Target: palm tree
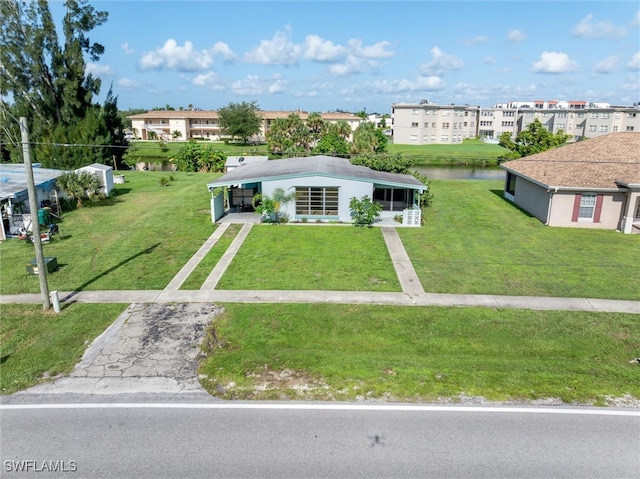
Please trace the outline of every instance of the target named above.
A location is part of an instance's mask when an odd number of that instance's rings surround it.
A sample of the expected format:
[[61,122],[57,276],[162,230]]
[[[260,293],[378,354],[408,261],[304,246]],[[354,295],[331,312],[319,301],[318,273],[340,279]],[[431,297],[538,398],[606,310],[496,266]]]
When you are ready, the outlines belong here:
[[82,171],[78,172],[68,172],[56,178],[56,183],[59,189],[62,190],[70,201],[75,202],[78,207],[82,206],[84,200],[92,200],[104,196],[104,187],[99,177],[87,171]]

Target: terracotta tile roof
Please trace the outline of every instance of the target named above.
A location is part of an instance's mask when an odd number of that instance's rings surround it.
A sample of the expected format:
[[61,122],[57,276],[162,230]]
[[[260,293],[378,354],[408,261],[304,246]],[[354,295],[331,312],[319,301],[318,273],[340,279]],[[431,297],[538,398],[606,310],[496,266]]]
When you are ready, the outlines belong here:
[[[217,119],[219,116],[216,110],[153,110],[145,113],[128,116],[128,118],[136,120],[145,119]],[[261,117],[270,119],[285,118],[292,113],[296,113],[301,119],[305,120],[309,117],[309,112],[299,111],[259,111],[258,113]],[[329,121],[336,121],[338,120],[353,121],[360,119],[352,113],[334,112],[328,113],[324,112],[320,114],[322,118]]]
[[548,187],[589,188],[617,188],[616,181],[627,183],[640,184],[640,132],[617,132],[578,142],[502,164],[503,168],[516,174],[528,178]]

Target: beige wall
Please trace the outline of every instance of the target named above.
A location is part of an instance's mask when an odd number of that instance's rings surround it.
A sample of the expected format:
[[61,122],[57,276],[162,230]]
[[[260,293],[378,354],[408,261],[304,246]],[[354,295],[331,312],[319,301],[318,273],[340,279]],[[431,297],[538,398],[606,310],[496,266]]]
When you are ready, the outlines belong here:
[[461,144],[464,139],[473,138],[477,135],[478,121],[478,108],[464,105],[439,105],[431,103],[425,104],[394,104],[392,110],[391,127],[393,131],[393,143],[398,144],[420,145],[429,144]]
[[576,192],[557,192],[553,196],[549,226],[575,227],[601,229],[619,229],[621,219],[622,209],[626,204],[626,193],[598,193],[603,195],[603,199],[600,222],[596,223],[585,221],[572,222],[573,210]]

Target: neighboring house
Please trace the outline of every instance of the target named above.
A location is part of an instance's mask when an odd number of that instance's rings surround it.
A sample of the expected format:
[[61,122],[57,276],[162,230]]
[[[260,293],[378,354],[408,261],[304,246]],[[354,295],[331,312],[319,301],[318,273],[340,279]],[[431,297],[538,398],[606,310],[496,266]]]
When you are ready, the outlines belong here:
[[582,141],[501,164],[507,173],[505,183],[504,196],[546,224],[552,226],[613,229],[626,233],[640,233],[640,133],[623,132],[610,134]]
[[225,163],[225,171],[227,172],[231,170],[240,166],[245,166],[251,164],[268,161],[268,156],[228,156]]
[[113,168],[110,166],[98,163],[94,163],[89,165],[75,170],[77,172],[85,171],[95,175],[102,181],[103,186],[105,195],[109,196],[114,187],[113,172]]
[[[0,229],[0,240],[10,236],[17,235],[20,230],[29,228],[31,222],[28,193],[27,178],[24,162],[19,164],[0,164],[0,206],[2,213],[2,225]],[[33,164],[32,168],[36,193],[36,203],[39,208],[43,202],[50,200],[51,191],[55,189],[55,179],[65,173],[65,171],[54,169],[42,168],[37,164]]]
[[[190,139],[220,140],[222,136],[218,112],[201,110],[154,110],[146,113],[128,116],[132,123],[132,131],[136,139],[150,140],[150,132],[153,132],[158,139],[183,141]],[[293,113],[299,116],[303,121],[307,120],[309,113],[301,110],[294,111],[262,111],[256,112],[262,121],[261,128],[257,141],[264,141],[273,121],[280,118],[285,118]],[[352,132],[362,123],[362,119],[350,113],[338,112],[324,112],[319,114],[325,122],[333,123],[344,121],[350,125]],[[177,136],[173,136],[175,132],[179,132]]]
[[[360,198],[367,196],[380,203],[383,208],[382,217],[393,217],[413,208],[418,202],[418,195],[428,187],[409,174],[400,174],[376,171],[366,167],[352,165],[348,159],[326,156],[313,156],[266,161],[236,168],[207,185],[212,194],[211,211],[213,221],[217,221],[226,211],[238,209],[244,206],[250,205],[256,192],[270,197],[276,188],[282,188],[287,192],[296,191],[296,201],[281,206],[281,210],[293,221],[313,220],[351,222],[350,201],[352,197]],[[417,223],[411,225],[420,226],[419,216]]]

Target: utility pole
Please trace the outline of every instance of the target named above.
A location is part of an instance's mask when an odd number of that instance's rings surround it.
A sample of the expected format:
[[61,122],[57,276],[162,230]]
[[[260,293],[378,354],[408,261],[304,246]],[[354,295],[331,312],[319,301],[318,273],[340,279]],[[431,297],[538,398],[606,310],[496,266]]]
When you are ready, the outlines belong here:
[[39,281],[43,304],[43,309],[48,311],[51,307],[47,278],[47,269],[45,263],[40,232],[36,191],[34,178],[31,161],[31,154],[29,140],[29,135],[26,117],[20,117],[20,126],[28,194],[33,236]]

